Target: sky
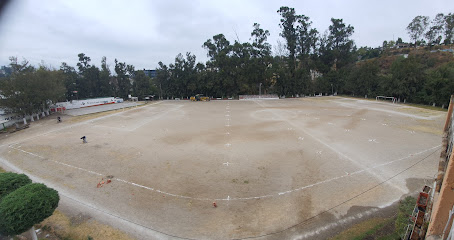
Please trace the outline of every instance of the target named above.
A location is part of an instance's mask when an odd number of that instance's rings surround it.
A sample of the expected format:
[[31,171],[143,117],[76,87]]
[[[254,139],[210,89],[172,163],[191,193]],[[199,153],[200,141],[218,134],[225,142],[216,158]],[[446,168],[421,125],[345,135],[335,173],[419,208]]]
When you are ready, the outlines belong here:
[[279,35],[281,31],[279,25],[280,17],[277,11],[282,5],[295,8],[296,13],[307,15],[321,34],[329,28],[331,18],[342,18],[345,23],[353,26],[355,31],[352,37],[358,47],[365,46],[378,47],[386,40],[396,40],[399,36],[405,41],[410,41],[405,29],[415,16],[421,15],[428,16],[433,19],[437,13],[454,13],[454,0],[383,0],[379,1],[363,0],[301,0],[297,1],[283,0],[152,0],[38,0],[13,0],[6,8],[0,17],[0,66],[9,64],[9,56],[16,56],[19,60],[26,59],[35,67],[42,63],[58,69],[63,61],[76,68],[79,53],[84,53],[91,58],[93,65],[100,66],[102,57],[106,55],[108,64],[113,68],[115,57],[119,61],[134,65],[137,69],[156,69],[160,60],[165,64],[173,63],[177,54],[189,52],[196,55],[198,63],[207,61],[207,51],[202,48],[203,43],[217,34],[222,33],[232,43],[236,40],[243,42],[249,41],[253,23],[259,23],[263,29],[269,30],[270,34],[267,42],[276,47],[278,41],[285,42]]

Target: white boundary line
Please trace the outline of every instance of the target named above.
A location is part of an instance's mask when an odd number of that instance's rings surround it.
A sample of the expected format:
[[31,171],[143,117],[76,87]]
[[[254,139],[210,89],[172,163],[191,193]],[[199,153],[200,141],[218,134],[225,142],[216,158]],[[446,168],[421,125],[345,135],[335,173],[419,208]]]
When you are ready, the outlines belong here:
[[[93,203],[88,202],[83,200],[77,195],[73,195],[65,190],[61,188],[56,184],[47,180],[40,178],[31,174],[27,174],[34,182],[45,183],[49,187],[53,188],[57,190],[60,197],[63,197],[70,201],[72,201],[71,206],[76,203],[91,210],[95,210],[98,214],[102,214],[102,218],[96,214],[95,217],[99,222],[103,222],[106,224],[112,224],[111,220],[113,219],[118,221],[114,226],[132,235],[139,236],[141,237],[139,239],[149,238],[151,234],[154,239],[169,239],[169,237],[175,238],[184,238],[182,237],[174,236],[152,228],[155,226],[145,226],[141,224],[127,219],[118,215],[112,213],[107,209],[103,206]],[[26,171],[17,167],[4,159],[0,155],[0,163],[3,163],[5,166],[18,173],[27,173]],[[82,209],[78,208],[76,209],[79,211]],[[60,202],[64,199],[60,198]]]
[[[333,147],[320,139],[316,137],[304,129],[288,120],[284,119],[277,114],[273,111],[269,111],[279,119],[286,122],[293,127],[298,129],[306,134],[316,141],[323,145],[335,153],[354,164],[357,167],[361,168],[362,170],[366,170],[372,175],[381,181],[385,180],[384,179],[383,177],[374,172],[370,171],[371,170],[359,162],[349,157],[343,153]],[[407,190],[397,185],[390,182],[387,182],[387,184],[406,194]],[[257,101],[253,101],[257,104],[263,108],[267,107]]]
[[[86,124],[91,123],[91,122],[107,118],[123,114],[130,111],[136,110],[139,108],[134,107],[124,111],[120,112],[103,116],[93,119],[89,119],[81,122],[66,126],[56,129],[40,134],[10,143],[0,145],[0,148],[3,147],[28,141],[29,140],[37,138],[43,136],[66,129]],[[155,103],[143,106],[143,108],[162,103],[162,101],[160,101]]]
[[[229,196],[226,198],[203,198],[193,197],[175,194],[159,190],[152,187],[148,187],[143,185],[132,182],[118,178],[114,178],[114,180],[137,187],[156,192],[162,194],[178,198],[205,201],[228,201],[249,200],[266,198],[277,197],[299,191],[317,186],[323,184],[331,182],[342,178],[351,177],[355,175],[360,174],[369,170],[381,167],[410,158],[411,157],[422,154],[440,147],[440,145],[434,147],[415,153],[409,155],[398,159],[377,165],[376,166],[360,170],[350,173],[318,182],[298,188],[292,189],[287,191],[271,194],[259,196],[251,197],[244,197],[232,198]],[[14,149],[38,158],[48,160],[58,164],[76,169],[92,174],[100,176],[104,176],[106,175],[86,169],[78,167],[72,165],[57,161],[48,159],[39,155],[11,146],[8,147]]]
[[359,219],[365,216],[367,216],[371,215],[379,210],[380,209],[375,208],[362,212],[361,212],[352,216],[347,217],[341,219],[336,222],[331,223],[326,225],[304,233],[292,239],[299,240],[309,238],[319,235],[320,233],[336,227],[343,224],[346,224],[357,219]]
[[[407,117],[413,118],[426,120],[430,120],[438,118],[444,115],[442,114],[440,114],[433,116],[426,117],[420,116],[413,114],[405,113],[392,110],[377,108],[369,106],[359,106],[351,103],[335,101],[336,100],[330,100],[335,103],[336,103],[345,107],[349,107],[357,109],[363,109],[379,111],[389,113],[395,114]],[[407,107],[412,107],[410,106],[404,106]],[[397,106],[393,105],[391,105],[395,107]],[[380,104],[382,104],[381,101]],[[377,104],[379,103],[374,103]],[[401,107],[403,106],[398,106]]]

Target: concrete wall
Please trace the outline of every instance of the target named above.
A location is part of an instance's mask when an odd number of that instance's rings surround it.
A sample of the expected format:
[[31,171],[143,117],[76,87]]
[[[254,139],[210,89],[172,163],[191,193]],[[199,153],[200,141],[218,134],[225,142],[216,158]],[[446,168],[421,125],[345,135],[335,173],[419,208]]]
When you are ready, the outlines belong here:
[[[24,115],[13,113],[10,114],[1,114],[0,116],[0,120],[8,120],[8,122],[4,123],[5,127],[8,127],[13,125],[16,123],[21,124],[23,123],[23,119],[25,116],[27,123],[30,123],[31,119],[31,116],[29,115]],[[38,120],[37,119],[38,112],[37,114],[33,114],[33,116],[34,120]],[[41,111],[39,114],[39,118],[41,118],[43,117],[43,113]],[[45,116],[49,115],[48,114],[47,110],[45,113]],[[0,128],[1,130],[3,126],[0,123]]]
[[454,155],[451,155],[446,170],[443,181],[443,185],[441,186],[441,190],[433,206],[432,211],[431,219],[427,233],[429,235],[441,236],[446,225],[449,216],[449,212],[454,204]]
[[430,221],[426,236],[426,239],[440,239],[449,217],[449,212],[452,208],[454,204],[454,156],[453,152],[454,138],[454,118],[453,114],[454,102],[454,96],[451,96],[451,99],[443,134],[442,146],[438,170],[438,174],[436,180],[436,185]]

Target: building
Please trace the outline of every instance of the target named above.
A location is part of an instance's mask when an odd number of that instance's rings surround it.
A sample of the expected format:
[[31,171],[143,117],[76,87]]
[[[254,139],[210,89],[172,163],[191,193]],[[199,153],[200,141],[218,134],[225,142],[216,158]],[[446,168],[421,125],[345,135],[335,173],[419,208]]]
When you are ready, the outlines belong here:
[[157,71],[155,70],[147,70],[145,69],[143,70],[145,74],[146,75],[151,78],[155,78],[157,75]]
[[396,43],[396,48],[400,49],[401,48],[409,48],[410,46],[410,44],[408,43],[398,43],[397,45]]

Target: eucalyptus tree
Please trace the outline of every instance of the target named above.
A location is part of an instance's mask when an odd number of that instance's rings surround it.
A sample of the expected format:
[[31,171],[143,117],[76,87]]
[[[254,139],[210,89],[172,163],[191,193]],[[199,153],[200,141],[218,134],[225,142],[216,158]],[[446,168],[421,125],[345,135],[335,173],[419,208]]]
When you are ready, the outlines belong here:
[[105,56],[103,56],[101,62],[101,69],[99,73],[99,86],[97,86],[99,89],[99,93],[98,97],[105,97],[112,96],[114,89],[111,82],[111,73],[109,67],[107,63],[107,60]]
[[60,70],[63,74],[65,87],[66,89],[66,100],[70,100],[77,99],[77,94],[79,90],[80,79],[74,67],[70,66],[65,62],[62,62],[61,67],[60,65]]
[[451,44],[453,43],[454,33],[454,13],[450,13],[444,16],[445,23],[444,27],[445,41],[446,44]]
[[427,16],[416,16],[409,24],[406,29],[410,37],[415,43],[415,48],[417,44],[417,42],[422,39],[421,38],[425,32],[429,24],[429,17]]
[[270,35],[269,31],[264,29],[260,28],[260,24],[254,22],[253,29],[251,36],[252,44],[250,47],[250,72],[254,73],[252,78],[255,79],[252,83],[253,84],[251,93],[257,93],[253,91],[256,90],[257,85],[261,85],[262,88],[265,93],[271,86],[272,73],[271,68],[273,59],[271,55],[271,45],[266,41]]
[[124,62],[119,62],[116,58],[115,61],[115,69],[117,85],[117,94],[119,97],[126,98],[131,94],[132,90],[132,85],[131,80],[134,76],[134,66],[130,65],[128,65]]

